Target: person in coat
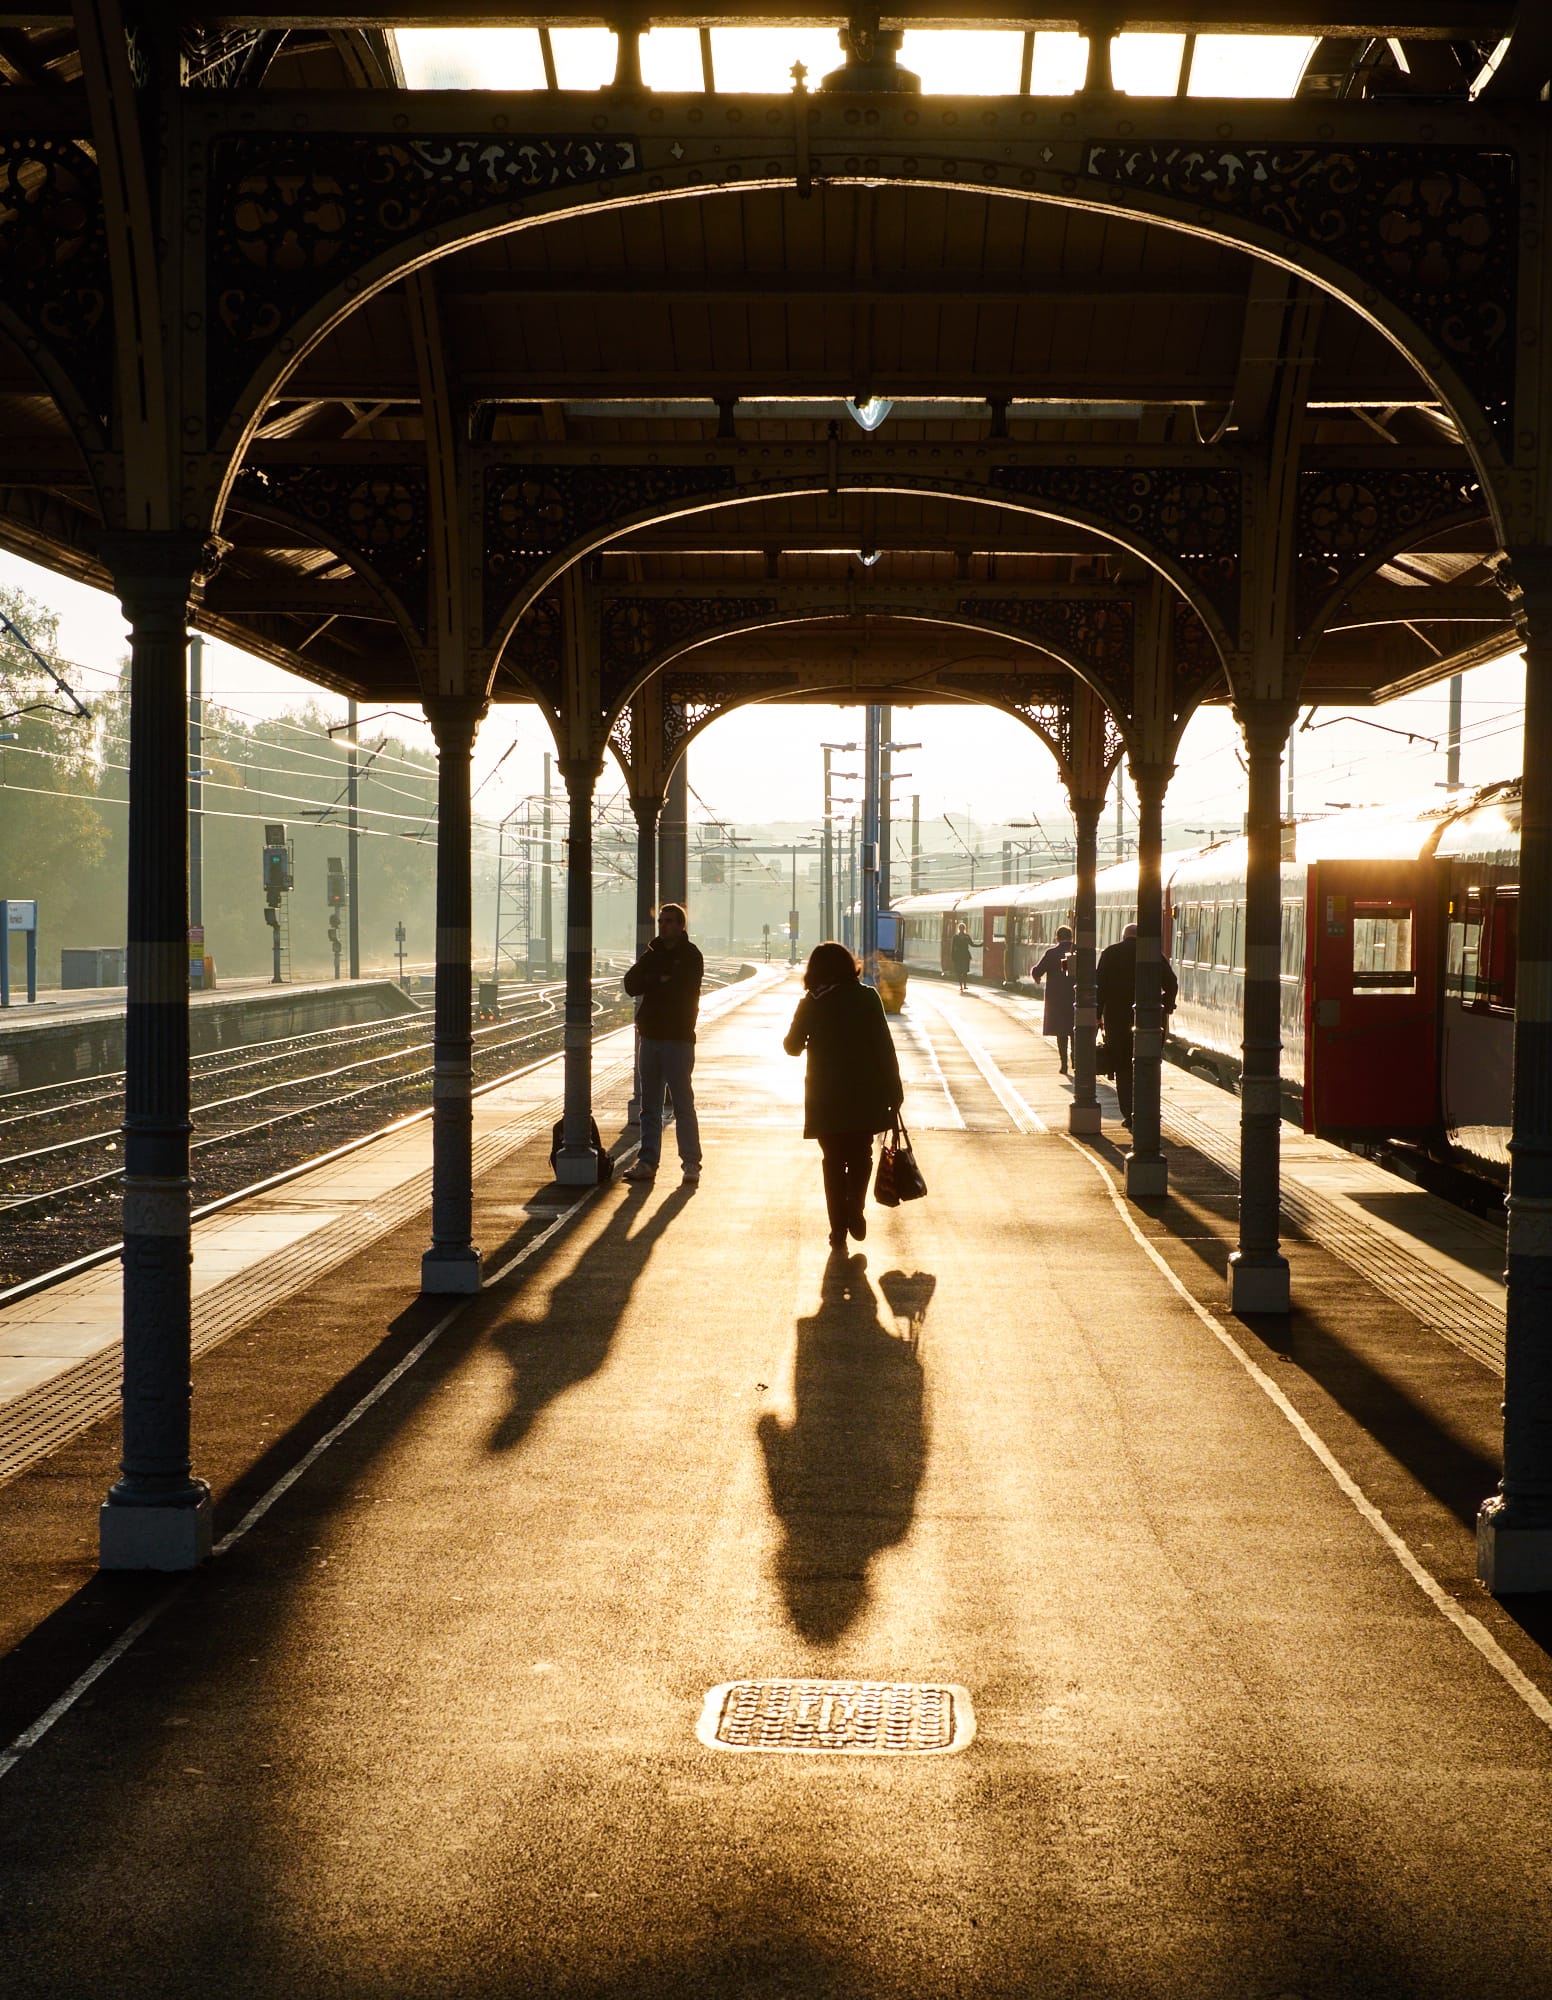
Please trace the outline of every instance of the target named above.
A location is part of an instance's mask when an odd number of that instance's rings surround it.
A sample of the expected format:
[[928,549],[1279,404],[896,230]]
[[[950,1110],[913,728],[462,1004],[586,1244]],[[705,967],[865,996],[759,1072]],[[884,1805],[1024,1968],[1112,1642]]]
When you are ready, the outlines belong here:
[[695,1052],[695,1031],[704,966],[703,955],[688,937],[686,911],[679,903],[665,902],[658,911],[656,936],[623,977],[624,991],[639,1000],[636,1023],[639,1035],[640,1115],[640,1146],[637,1164],[623,1177],[627,1182],[649,1184],[655,1177],[660,1163],[665,1092],[671,1093],[683,1179],[690,1187],[699,1183],[702,1163],[701,1145],[692,1080]]
[[844,945],[830,940],[813,948],[804,975],[804,991],[783,1044],[788,1055],[807,1054],[804,1136],[819,1140],[832,1249],[845,1249],[848,1233],[861,1241],[866,1235],[865,1203],[872,1166],[872,1136],[892,1127],[905,1095],[893,1041],[878,994],[861,983],[859,963]]
[[1069,1050],[1074,1028],[1074,935],[1070,927],[1060,926],[1056,933],[1056,939],[1030,971],[1031,981],[1044,983],[1042,1033],[1057,1042],[1061,1075],[1069,1074]]
[[972,959],[972,945],[967,926],[961,921],[957,926],[950,941],[950,958],[951,968],[958,981],[960,992],[966,992]]
[[[1115,1083],[1122,1124],[1131,1127],[1133,1102],[1133,1041],[1136,989],[1137,925],[1126,925],[1121,940],[1107,948],[1099,957],[1096,973],[1100,1022],[1108,1054],[1114,1062]],[[1160,957],[1163,1013],[1172,1012],[1178,996],[1178,980],[1167,959]]]

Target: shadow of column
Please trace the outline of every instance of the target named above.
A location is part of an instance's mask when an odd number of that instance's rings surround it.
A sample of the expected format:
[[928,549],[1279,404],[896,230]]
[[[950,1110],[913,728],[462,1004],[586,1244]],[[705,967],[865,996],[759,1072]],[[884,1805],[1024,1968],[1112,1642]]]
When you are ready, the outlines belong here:
[[831,1644],[844,1634],[869,1601],[869,1565],[881,1551],[901,1541],[909,1529],[925,1463],[924,1380],[919,1351],[920,1332],[936,1280],[927,1274],[888,1273],[880,1282],[886,1304],[903,1331],[884,1325],[866,1273],[866,1259],[837,1252],[826,1265],[817,1312],[797,1322],[793,1419],[788,1425],[768,1411],[757,1424],[773,1509],[785,1532],[775,1565],[792,1625],[807,1639]]

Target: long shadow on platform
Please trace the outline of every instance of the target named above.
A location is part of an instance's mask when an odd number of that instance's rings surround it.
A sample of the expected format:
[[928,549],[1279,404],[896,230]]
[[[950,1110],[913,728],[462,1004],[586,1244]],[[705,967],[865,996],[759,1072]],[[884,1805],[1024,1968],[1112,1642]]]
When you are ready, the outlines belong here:
[[834,1252],[826,1264],[818,1311],[797,1321],[793,1419],[789,1425],[767,1411],[758,1423],[772,1506],[785,1532],[775,1565],[793,1626],[807,1639],[826,1644],[837,1641],[861,1613],[869,1595],[868,1566],[882,1550],[899,1542],[909,1530],[926,1458],[924,1384],[918,1340],[936,1281],[930,1274],[889,1272],[879,1282],[892,1319],[905,1324],[903,1334],[883,1324],[862,1256]]
[[615,1208],[607,1224],[571,1273],[553,1288],[544,1320],[509,1323],[493,1336],[493,1345],[505,1355],[513,1371],[512,1401],[490,1437],[489,1449],[509,1452],[523,1441],[541,1411],[558,1397],[595,1373],[604,1363],[635,1286],[643,1274],[661,1236],[696,1193],[692,1186],[679,1186],[643,1219],[642,1201],[629,1198]]

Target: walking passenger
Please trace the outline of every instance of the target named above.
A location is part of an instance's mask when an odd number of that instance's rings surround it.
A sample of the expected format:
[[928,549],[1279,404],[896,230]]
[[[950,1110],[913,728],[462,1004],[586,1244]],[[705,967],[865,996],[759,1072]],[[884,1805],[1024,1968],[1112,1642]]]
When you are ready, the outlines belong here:
[[702,953],[688,938],[686,913],[681,905],[669,901],[659,908],[656,936],[623,978],[624,991],[639,998],[640,1142],[638,1161],[623,1178],[630,1183],[651,1183],[660,1164],[665,1088],[671,1093],[683,1181],[692,1185],[700,1180],[702,1154],[691,1075],[694,1066],[696,1020],[704,966]]
[[[1113,1060],[1116,1089],[1122,1123],[1129,1128],[1132,1122],[1133,1094],[1133,1043],[1136,987],[1137,927],[1135,923],[1125,926],[1121,940],[1107,948],[1099,957],[1096,972],[1100,1021],[1108,1055]],[[1178,996],[1178,981],[1167,959],[1160,958],[1163,1013],[1172,1012]]]
[[858,962],[844,945],[830,940],[813,948],[804,975],[804,993],[783,1044],[793,1057],[807,1051],[804,1136],[819,1140],[831,1247],[844,1250],[848,1233],[860,1240],[866,1236],[865,1203],[872,1166],[872,1136],[893,1126],[904,1096],[893,1040],[877,993],[860,982]]
[[950,948],[951,967],[958,981],[960,992],[966,992],[972,957],[972,945],[967,925],[962,921],[957,924],[951,939]]
[[1074,1027],[1074,935],[1070,927],[1060,926],[1056,933],[1056,939],[1030,971],[1031,981],[1044,983],[1042,1035],[1056,1040],[1061,1074],[1069,1074],[1069,1050]]

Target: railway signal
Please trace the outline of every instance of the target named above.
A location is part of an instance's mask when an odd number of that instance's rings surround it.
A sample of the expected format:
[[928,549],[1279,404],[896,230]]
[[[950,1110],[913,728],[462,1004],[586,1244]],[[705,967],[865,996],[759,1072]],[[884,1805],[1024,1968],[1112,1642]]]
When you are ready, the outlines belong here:
[[282,934],[280,914],[282,899],[294,887],[291,857],[284,823],[266,823],[264,827],[263,880],[266,899],[265,919],[272,936],[273,968],[272,983],[282,983]]

